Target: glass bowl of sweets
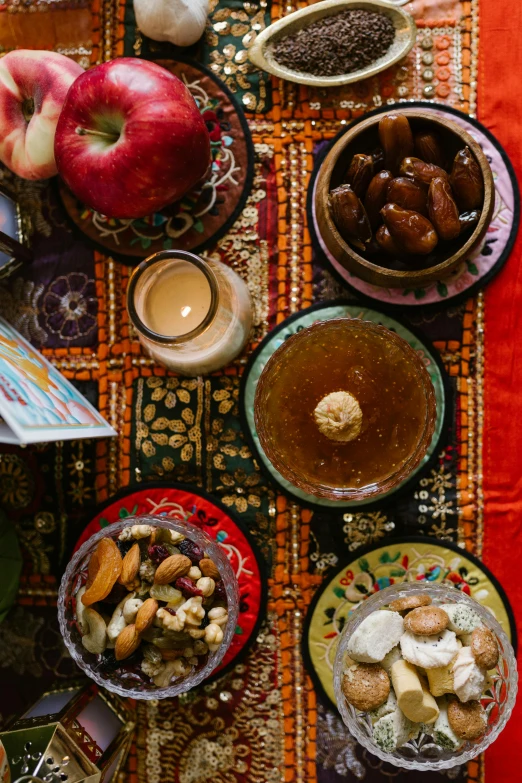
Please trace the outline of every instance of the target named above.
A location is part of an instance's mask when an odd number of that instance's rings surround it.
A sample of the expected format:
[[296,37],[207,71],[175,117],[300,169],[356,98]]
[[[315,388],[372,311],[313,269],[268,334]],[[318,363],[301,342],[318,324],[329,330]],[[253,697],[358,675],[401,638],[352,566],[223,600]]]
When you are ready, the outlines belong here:
[[423,771],[444,769],[463,764],[480,754],[495,740],[506,724],[512,712],[517,692],[517,669],[513,648],[505,633],[490,611],[457,589],[440,585],[425,586],[414,583],[387,587],[366,600],[355,609],[342,631],[334,665],[334,686],[338,709],[351,734],[371,753],[396,766]]

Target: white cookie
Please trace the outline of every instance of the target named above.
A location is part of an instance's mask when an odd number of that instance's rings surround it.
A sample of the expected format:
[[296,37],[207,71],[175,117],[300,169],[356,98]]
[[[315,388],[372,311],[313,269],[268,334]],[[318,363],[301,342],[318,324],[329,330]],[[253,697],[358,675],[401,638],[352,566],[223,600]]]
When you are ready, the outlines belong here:
[[379,719],[373,727],[373,738],[376,744],[384,751],[392,752],[397,748],[407,743],[410,738],[416,734],[416,725],[406,718],[406,717],[399,708]]
[[445,611],[449,618],[448,629],[455,632],[458,636],[470,633],[476,628],[481,626],[482,622],[479,616],[474,610],[463,604],[442,604],[439,608]]
[[486,683],[486,673],[478,667],[474,656],[470,647],[462,647],[459,651],[453,664],[453,673],[454,691],[461,702],[480,699],[484,691]]
[[449,664],[458,651],[459,647],[455,633],[449,630],[445,630],[441,633],[433,636],[422,636],[413,634],[408,631],[403,634],[400,640],[400,645],[403,657],[407,661],[415,665],[425,669],[437,668]]
[[379,610],[372,613],[362,621],[350,639],[347,652],[350,657],[359,662],[372,663],[380,662],[390,650],[398,644],[404,629],[402,616],[397,612],[386,610]]

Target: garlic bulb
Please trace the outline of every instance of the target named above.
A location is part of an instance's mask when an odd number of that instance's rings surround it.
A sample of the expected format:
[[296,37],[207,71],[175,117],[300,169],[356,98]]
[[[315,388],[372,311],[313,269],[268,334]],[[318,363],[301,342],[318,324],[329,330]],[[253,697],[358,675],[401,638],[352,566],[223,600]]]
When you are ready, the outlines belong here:
[[168,41],[178,46],[189,46],[199,40],[205,28],[209,7],[209,0],[134,0],[134,7],[137,25],[139,29],[143,34],[156,41]]

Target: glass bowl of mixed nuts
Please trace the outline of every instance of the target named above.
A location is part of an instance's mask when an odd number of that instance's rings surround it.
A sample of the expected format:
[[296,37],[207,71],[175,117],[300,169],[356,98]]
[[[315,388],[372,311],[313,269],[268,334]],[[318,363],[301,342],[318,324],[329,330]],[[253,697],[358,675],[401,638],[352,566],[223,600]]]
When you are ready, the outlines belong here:
[[516,699],[518,678],[516,661],[513,648],[506,634],[488,609],[455,588],[441,585],[422,585],[417,582],[390,586],[363,601],[350,615],[341,634],[334,664],[334,687],[338,709],[346,726],[359,743],[382,760],[400,767],[425,771],[446,769],[465,763],[479,755],[495,740],[510,718]]
[[124,696],[140,699],[170,698],[197,685],[218,667],[231,643],[237,623],[239,595],[236,577],[224,552],[206,533],[188,523],[155,516],[130,517],[102,529],[82,545],[71,560],[62,579],[58,599],[58,614],[61,633],[72,658],[85,673],[103,687]]

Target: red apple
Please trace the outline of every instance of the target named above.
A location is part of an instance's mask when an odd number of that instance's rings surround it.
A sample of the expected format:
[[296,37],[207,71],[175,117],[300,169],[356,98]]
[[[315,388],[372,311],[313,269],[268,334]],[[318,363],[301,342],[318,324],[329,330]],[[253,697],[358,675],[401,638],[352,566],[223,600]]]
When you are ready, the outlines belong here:
[[210,141],[206,125],[192,96],[181,80],[157,64],[134,58],[121,58],[95,67],[78,78],[67,95],[58,124],[55,141],[55,154],[59,172],[67,185],[81,202],[108,217],[137,218],[148,215],[179,199],[204,176],[210,162]]
[[0,160],[18,176],[33,180],[48,178],[57,173],[54,155],[54,139],[57,122],[65,98],[71,84],[83,71],[82,67],[66,56],[49,51],[14,50],[0,60]]

